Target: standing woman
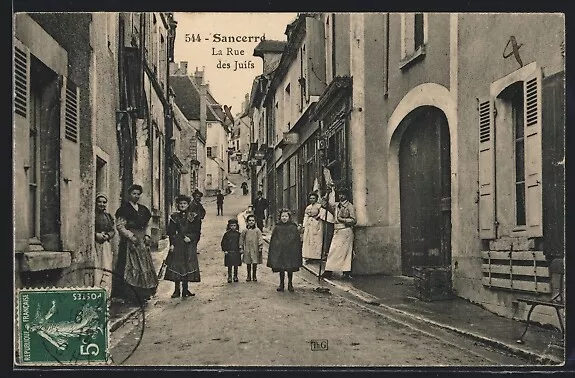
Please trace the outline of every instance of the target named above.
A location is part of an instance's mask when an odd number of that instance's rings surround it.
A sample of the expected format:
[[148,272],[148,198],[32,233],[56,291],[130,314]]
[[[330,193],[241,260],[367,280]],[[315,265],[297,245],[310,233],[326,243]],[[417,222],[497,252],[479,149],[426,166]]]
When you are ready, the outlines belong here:
[[271,268],[273,272],[279,273],[280,283],[276,291],[284,291],[285,274],[287,271],[288,281],[288,290],[293,293],[294,289],[292,281],[293,272],[298,271],[302,264],[301,240],[299,231],[297,225],[291,221],[291,212],[287,209],[280,210],[280,217],[279,221],[275,226],[272,232],[269,247],[267,266]]
[[122,279],[120,283],[120,295],[129,300],[138,302],[148,300],[156,291],[158,284],[158,278],[156,274],[150,250],[149,221],[151,217],[151,211],[145,206],[138,203],[143,190],[141,185],[132,185],[128,190],[128,198],[116,212],[116,227],[120,237],[119,253],[117,264],[117,271]]
[[322,242],[323,234],[323,225],[320,216],[321,206],[318,202],[318,195],[315,191],[309,194],[309,204],[305,210],[303,224],[304,230],[303,239],[302,254],[303,258],[311,260],[317,260],[321,259]]
[[107,212],[107,208],[108,198],[102,193],[97,193],[96,198],[95,227],[95,248],[96,254],[95,259],[94,282],[94,286],[105,288],[109,298],[111,294],[113,262],[113,254],[110,243],[115,234],[114,221],[112,215]]
[[[170,250],[166,262],[166,271],[164,279],[175,282],[175,289],[172,298],[194,296],[195,294],[190,292],[188,288],[188,282],[200,282],[200,273],[197,252],[197,242],[200,232],[196,224],[199,219],[199,215],[190,208],[191,198],[184,195],[179,195],[176,199],[177,206],[179,211],[170,215],[167,230],[170,242]],[[182,287],[180,291],[180,282]]]
[[332,240],[327,258],[324,274],[322,276],[327,278],[331,277],[334,271],[342,271],[344,279],[350,279],[353,254],[353,243],[354,235],[353,228],[356,223],[356,214],[354,206],[348,201],[349,193],[347,189],[341,189],[339,192],[339,202],[332,202],[328,199],[329,192],[323,200],[323,206],[334,215],[335,220],[333,240]]

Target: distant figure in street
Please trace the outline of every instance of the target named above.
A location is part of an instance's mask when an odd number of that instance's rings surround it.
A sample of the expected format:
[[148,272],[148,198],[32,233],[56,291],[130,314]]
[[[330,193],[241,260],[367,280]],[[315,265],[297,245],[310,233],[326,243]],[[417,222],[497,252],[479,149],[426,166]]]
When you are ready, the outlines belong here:
[[247,195],[248,193],[248,185],[245,181],[243,182],[242,182],[241,186],[243,193],[243,195]]
[[335,219],[333,240],[332,240],[326,262],[325,271],[322,277],[331,277],[334,270],[343,272],[343,278],[347,279],[351,278],[351,269],[353,253],[353,240],[354,236],[353,229],[356,223],[356,214],[354,206],[348,200],[349,195],[347,189],[340,189],[338,195],[339,202],[333,202],[329,200],[330,188],[322,201],[322,206],[334,215]]
[[[202,222],[205,217],[206,213],[205,209],[201,203],[201,200],[203,196],[202,192],[196,189],[192,194],[193,201],[190,205],[190,210],[198,215],[195,220],[195,227],[197,228],[198,236],[196,242],[196,247],[201,237],[201,232]],[[197,253],[199,254],[199,250]]]
[[256,220],[255,215],[251,214],[247,216],[247,227],[242,231],[240,239],[240,246],[243,256],[243,261],[247,266],[247,276],[246,281],[248,282],[252,281],[257,282],[257,265],[262,263],[262,259],[263,239],[261,231],[256,226]]
[[94,286],[105,288],[109,298],[111,294],[113,262],[113,254],[110,243],[115,234],[114,220],[111,214],[106,211],[108,200],[106,196],[102,193],[97,193],[96,198],[95,229],[95,250],[96,254],[95,259],[94,281]]
[[221,215],[223,216],[223,210],[224,196],[221,191],[221,190],[218,189],[217,191],[216,200],[217,210],[217,214],[218,216]]
[[263,233],[264,224],[268,207],[268,202],[263,196],[262,190],[257,192],[257,197],[254,203],[254,212],[256,219],[257,226]]
[[222,238],[221,243],[221,247],[224,254],[224,264],[228,269],[228,277],[227,282],[232,283],[232,267],[233,269],[233,282],[238,282],[238,267],[242,264],[240,240],[241,235],[238,229],[239,227],[237,219],[229,219],[227,225],[227,229]]
[[128,190],[127,201],[122,204],[115,213],[116,223],[116,228],[120,236],[119,252],[115,272],[119,275],[118,286],[118,295],[137,304],[143,301],[147,301],[157,291],[158,279],[153,262],[150,250],[149,221],[152,215],[147,207],[138,203],[143,190],[141,185],[132,185]]
[[273,272],[279,272],[280,284],[277,288],[277,291],[284,291],[285,274],[287,271],[288,281],[288,290],[293,293],[294,289],[292,281],[293,272],[298,271],[302,265],[301,242],[298,226],[291,221],[291,214],[289,210],[285,209],[280,211],[280,218],[273,230],[270,242],[267,262],[267,266],[271,268]]
[[178,211],[170,215],[167,230],[170,242],[170,247],[168,255],[166,259],[166,270],[164,280],[173,281],[175,285],[174,291],[171,297],[173,298],[194,296],[195,294],[189,291],[188,286],[188,282],[200,282],[200,273],[197,252],[197,241],[200,235],[198,224],[198,220],[199,214],[190,208],[191,198],[184,195],[179,195],[176,200]]
[[321,206],[318,202],[318,195],[315,191],[309,194],[309,204],[306,208],[304,214],[303,226],[304,230],[303,236],[302,257],[308,260],[317,260],[321,259],[322,242],[323,234],[323,225],[320,218]]

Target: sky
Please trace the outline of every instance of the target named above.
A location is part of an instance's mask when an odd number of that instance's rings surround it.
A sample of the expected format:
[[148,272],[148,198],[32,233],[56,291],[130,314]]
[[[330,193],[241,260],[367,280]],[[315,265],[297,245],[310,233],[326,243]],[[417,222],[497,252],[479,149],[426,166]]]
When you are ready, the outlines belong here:
[[[204,70],[204,79],[209,85],[210,92],[220,104],[231,106],[233,116],[239,113],[246,94],[250,92],[253,80],[258,75],[262,73],[262,59],[253,55],[253,50],[260,40],[255,38],[264,36],[268,40],[286,40],[285,30],[287,25],[296,19],[297,13],[180,13],[176,12],[173,17],[178,23],[176,31],[174,58],[177,63],[184,61],[188,61],[188,73],[193,74],[197,67]],[[223,37],[242,37],[246,42],[226,42]],[[229,68],[217,68],[220,63],[224,66],[228,62]],[[201,40],[197,40],[198,34]]]

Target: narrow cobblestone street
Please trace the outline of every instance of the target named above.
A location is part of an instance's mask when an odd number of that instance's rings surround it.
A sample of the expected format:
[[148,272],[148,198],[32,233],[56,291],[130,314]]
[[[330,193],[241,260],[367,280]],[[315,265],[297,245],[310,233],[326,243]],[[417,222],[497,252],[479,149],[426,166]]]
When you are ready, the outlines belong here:
[[[302,270],[294,278],[295,293],[276,293],[277,277],[264,265],[258,271],[258,282],[246,282],[245,266],[240,267],[240,283],[226,283],[227,274],[219,244],[227,220],[242,210],[248,203],[249,197],[234,193],[226,197],[224,208],[225,216],[216,216],[215,203],[206,200],[207,215],[203,227],[203,234],[199,246],[203,282],[190,286],[197,296],[187,299],[170,299],[173,287],[171,282],[162,281],[155,301],[146,308],[145,329],[140,341],[141,329],[129,322],[112,334],[112,355],[115,360],[130,353],[139,340],[140,344],[125,364],[130,365],[166,365],[211,366],[215,365],[250,366],[262,365],[335,366],[467,365],[520,364],[520,360],[495,353],[478,353],[466,350],[455,343],[445,341],[397,323],[353,303],[338,294],[323,294],[316,291],[317,282],[311,274]],[[328,351],[311,351],[311,340],[328,340]]]

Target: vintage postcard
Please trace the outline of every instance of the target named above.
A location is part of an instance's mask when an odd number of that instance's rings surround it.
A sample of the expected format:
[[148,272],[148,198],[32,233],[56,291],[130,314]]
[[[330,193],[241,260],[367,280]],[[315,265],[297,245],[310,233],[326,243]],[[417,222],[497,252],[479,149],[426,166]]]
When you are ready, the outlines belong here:
[[560,13],[294,12],[285,13],[97,12],[13,13],[13,50],[14,316],[14,367],[53,365],[73,366],[288,367],[473,367],[562,366],[567,359],[565,351],[565,15]]

